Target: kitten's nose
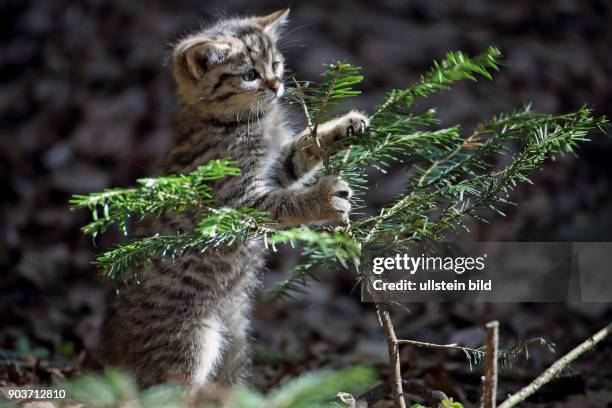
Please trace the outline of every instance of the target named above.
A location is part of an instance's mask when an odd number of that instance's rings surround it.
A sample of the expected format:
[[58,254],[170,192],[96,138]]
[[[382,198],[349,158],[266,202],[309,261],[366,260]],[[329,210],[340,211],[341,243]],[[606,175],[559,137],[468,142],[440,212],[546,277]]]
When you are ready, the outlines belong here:
[[280,89],[280,82],[277,77],[274,77],[266,79],[265,83],[268,88],[274,92],[274,94],[277,94],[279,89]]

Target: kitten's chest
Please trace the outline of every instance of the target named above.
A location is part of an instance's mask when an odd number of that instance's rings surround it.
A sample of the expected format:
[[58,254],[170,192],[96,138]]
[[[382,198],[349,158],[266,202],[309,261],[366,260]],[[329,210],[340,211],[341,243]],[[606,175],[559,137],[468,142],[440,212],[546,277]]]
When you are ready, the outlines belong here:
[[282,148],[287,142],[284,134],[275,127],[269,128],[260,128],[253,132],[243,132],[237,135],[230,148],[231,158],[237,162],[243,173],[252,172],[266,172],[269,164],[277,158]]

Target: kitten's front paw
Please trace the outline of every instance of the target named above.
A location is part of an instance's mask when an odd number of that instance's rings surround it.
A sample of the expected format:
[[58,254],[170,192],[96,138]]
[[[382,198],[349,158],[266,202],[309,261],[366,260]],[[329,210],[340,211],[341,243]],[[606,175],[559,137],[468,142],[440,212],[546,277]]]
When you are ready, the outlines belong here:
[[320,179],[317,185],[320,195],[322,210],[322,214],[323,220],[327,220],[343,222],[347,222],[349,214],[351,209],[351,205],[348,199],[352,196],[352,191],[347,182],[336,176],[327,176]]
[[340,126],[343,128],[344,134],[348,137],[350,137],[356,133],[364,133],[369,124],[369,120],[368,117],[361,113],[356,111],[352,111],[341,118],[341,122]]
[[364,133],[369,124],[369,120],[367,116],[357,111],[352,111],[341,117],[328,122],[322,125],[319,134],[324,141],[325,148],[328,149],[328,153],[332,154],[343,148],[347,144],[346,141],[350,144],[350,138],[357,133]]

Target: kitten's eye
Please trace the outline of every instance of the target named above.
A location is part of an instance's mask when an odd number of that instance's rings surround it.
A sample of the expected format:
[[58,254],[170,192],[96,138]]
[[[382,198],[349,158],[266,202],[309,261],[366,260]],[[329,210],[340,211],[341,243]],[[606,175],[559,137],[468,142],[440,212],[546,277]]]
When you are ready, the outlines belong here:
[[249,71],[242,75],[242,78],[246,81],[251,82],[249,81],[253,81],[259,77],[259,73],[254,69],[249,70]]
[[273,62],[272,67],[273,71],[276,72],[280,64],[280,62]]

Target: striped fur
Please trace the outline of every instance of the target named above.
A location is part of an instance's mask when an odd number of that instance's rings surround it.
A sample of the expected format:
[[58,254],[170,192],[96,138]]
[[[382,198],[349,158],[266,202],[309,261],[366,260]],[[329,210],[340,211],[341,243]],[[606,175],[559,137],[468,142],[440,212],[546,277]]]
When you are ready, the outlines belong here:
[[[226,178],[212,185],[219,205],[234,207],[252,207],[266,212],[284,226],[324,221],[344,221],[348,218],[350,189],[346,182],[336,177],[313,178],[322,158],[305,131],[294,136],[289,132],[279,100],[282,93],[283,58],[275,44],[278,29],[285,19],[288,11],[284,10],[264,17],[226,20],[186,38],[177,45],[173,57],[173,69],[180,109],[174,146],[165,159],[164,170],[168,173],[187,173],[209,160],[227,157],[237,161],[242,176]],[[154,259],[151,266],[142,271],[140,284],[134,283],[111,298],[103,330],[104,354],[109,365],[119,366],[134,374],[143,387],[163,382],[178,382],[195,391],[210,383],[237,384],[248,374],[247,342],[252,293],[259,285],[259,275],[264,267],[264,248],[260,241],[252,241],[213,251],[186,254],[173,262]],[[367,126],[367,118],[357,111],[319,126],[320,146],[330,154],[334,153],[340,141]],[[194,228],[199,218],[195,210],[180,218],[164,217],[143,228],[141,234],[167,233]],[[257,70],[257,76],[253,81],[248,71]]]

